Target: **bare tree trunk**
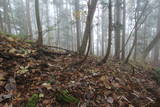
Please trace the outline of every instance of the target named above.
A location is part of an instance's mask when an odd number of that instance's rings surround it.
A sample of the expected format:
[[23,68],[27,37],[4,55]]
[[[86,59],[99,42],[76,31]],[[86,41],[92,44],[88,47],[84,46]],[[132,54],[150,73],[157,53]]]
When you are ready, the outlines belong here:
[[79,4],[79,0],[75,0],[75,11],[76,25],[77,39],[77,51],[79,52],[80,47],[80,43],[81,29],[80,16],[80,11],[79,7],[80,9]]
[[3,20],[1,12],[0,13],[0,31],[3,32]]
[[148,31],[147,26],[147,22],[144,22],[144,29],[143,27],[144,31],[143,42],[144,46],[143,44],[143,51],[144,51],[147,45],[147,40],[146,42],[147,34],[147,29]]
[[7,14],[8,12],[7,17],[7,22],[8,26],[7,24],[8,28],[8,32],[11,33],[12,33],[11,26],[10,14],[9,16],[10,13],[9,8],[10,0],[8,0],[8,4],[6,5],[8,5],[7,10]]
[[105,56],[99,64],[100,65],[106,62],[107,61],[110,54],[112,42],[112,0],[109,0],[109,25],[108,29],[109,27],[109,32],[108,45],[107,51]]
[[42,31],[42,27],[40,19],[39,6],[39,0],[35,0],[35,6],[36,18],[38,31],[38,38],[37,42],[38,46],[42,46],[43,44],[43,38]]
[[[160,45],[159,47],[160,43],[159,41],[157,44],[156,42],[156,45],[154,49],[154,63],[155,65],[158,64],[159,60],[160,50]],[[160,27],[160,7],[158,8],[157,21],[157,33]]]
[[9,12],[10,0],[8,0],[7,5],[7,20],[8,32],[11,33],[12,32],[11,29],[11,22]]
[[9,3],[9,9],[11,16],[12,23],[14,27],[16,35],[18,33],[17,30],[14,18],[12,10],[11,3]]
[[104,56],[105,52],[104,53],[105,48],[104,50],[105,40],[104,41],[105,32],[106,32],[104,28],[105,27],[104,24],[105,26],[104,21],[106,21],[105,18],[106,18],[105,15],[105,11],[103,9],[102,11],[101,21],[102,25],[101,23],[102,35],[101,41],[102,43],[101,42],[102,48],[102,56]]
[[160,38],[160,30],[159,30],[156,36],[150,43],[144,51],[143,54],[143,60],[145,60],[145,59],[148,55],[151,50],[151,48],[152,50],[154,46],[159,42]]
[[5,27],[4,31],[7,32],[11,33],[11,28],[9,14],[9,9],[8,5],[9,7],[8,3],[9,5],[9,0],[4,0],[3,3],[4,19],[5,26],[3,27]]
[[4,32],[7,32],[7,26],[6,28],[7,21],[6,23],[7,19],[7,5],[6,0],[3,0],[3,13],[4,19],[3,17],[4,21],[3,19],[4,23]]
[[86,26],[83,38],[82,44],[80,48],[80,54],[84,54],[86,50],[87,43],[89,38],[89,34],[90,30],[89,32],[90,28],[88,27],[92,26],[89,24],[92,24],[93,17],[96,9],[97,1],[99,0],[89,0],[88,5],[88,13],[86,22]]
[[136,23],[138,19],[139,15],[139,10],[138,10],[140,5],[140,1],[138,0],[136,2],[136,5],[137,3],[135,14],[135,24],[136,22],[135,27],[135,40],[136,38],[135,43],[135,44],[134,48],[135,46],[134,51],[134,59],[136,62],[137,52],[137,46],[138,48],[137,43],[138,39],[137,41],[138,37],[138,31],[137,26],[138,28],[138,23]]
[[160,49],[160,45],[159,47],[160,42],[158,42],[155,47],[154,50],[154,64],[157,65],[159,61]]
[[125,56],[125,43],[126,29],[126,0],[123,0],[123,26],[122,39],[122,57],[121,55],[122,58],[120,59],[124,60]]
[[97,20],[97,24],[96,25],[97,29],[97,33],[96,31],[97,35],[97,38],[96,43],[97,41],[96,45],[97,47],[96,52],[97,50],[97,56],[100,56],[100,43],[99,42],[100,40],[99,35],[100,37],[99,33],[100,35],[99,31],[100,33],[99,24],[100,26],[99,22],[100,24],[99,17],[99,9],[97,9],[97,17],[98,15]]
[[[136,34],[135,36],[132,47],[131,48],[127,57],[124,62],[124,63],[128,63],[130,57],[135,47],[136,42],[137,38]],[[134,30],[137,30],[137,26],[136,29]]]
[[23,32],[22,33],[26,35],[29,34],[28,25],[27,20],[27,16],[26,12],[24,12],[23,11],[26,11],[25,9],[26,7],[25,6],[24,1],[23,0],[19,0],[21,3],[22,7],[24,7],[25,7],[25,8],[23,8],[21,11],[23,12],[23,14],[21,17],[22,17],[23,23]]
[[[135,36],[134,39],[132,46],[127,57],[124,62],[124,63],[128,63],[129,60],[133,51],[134,50],[137,38],[137,36]],[[140,22],[140,25],[136,27],[135,26],[135,30],[138,30],[141,25],[142,24],[143,24],[147,17],[147,15],[141,24]]]
[[94,55],[94,34],[92,29],[91,33],[92,37],[91,35],[90,46],[90,54],[93,55]]
[[121,25],[121,21],[120,17],[121,17],[120,13],[121,7],[121,0],[116,0],[115,9],[116,9],[115,12],[115,18],[116,16],[115,21],[115,57],[116,59],[120,59],[120,35],[121,27],[120,29]]
[[53,0],[53,2],[57,3],[55,4],[56,6],[56,46],[60,47],[58,46],[60,46],[60,41],[61,43],[60,38],[60,30],[61,24],[60,26],[61,19],[59,18],[62,10],[63,8],[62,3],[63,5],[63,0],[59,1],[57,1]]
[[30,0],[26,0],[26,15],[27,19],[28,29],[29,34],[27,35],[29,35],[29,39],[32,40],[33,36],[32,29],[31,21],[30,8]]
[[99,35],[99,26],[97,24],[97,32],[95,33],[97,33],[96,46],[96,51],[98,57],[99,55],[99,37],[98,39]]
[[89,37],[88,38],[88,43],[87,50],[86,54],[83,59],[77,62],[71,64],[64,69],[66,69],[70,67],[73,67],[78,65],[82,65],[82,63],[84,63],[86,61],[89,54],[89,51],[91,47],[91,30],[92,32],[91,24],[91,17],[90,16],[88,17],[90,20],[88,20],[89,25],[90,25],[88,29],[89,30],[88,32],[89,36],[88,34]]
[[46,27],[49,32],[47,34],[47,43],[50,47],[51,45],[51,41],[52,39],[50,33],[50,26],[49,13],[50,12],[49,5],[49,0],[46,0],[44,1],[45,5],[45,15]]
[[[160,7],[158,12],[158,16],[157,19],[159,20],[157,21],[157,34],[156,37],[150,42],[150,44],[147,46],[147,48],[144,50],[144,52],[143,52],[143,60],[145,60],[145,59],[148,55],[150,51],[152,50],[152,48],[154,48],[155,47],[156,50],[155,51],[157,51],[155,52],[155,56],[154,55],[155,63],[157,60],[159,55],[159,52],[158,52],[159,51],[159,47],[158,44],[160,39]],[[156,45],[157,45],[157,46]],[[155,46],[156,46],[156,47]]]
[[[137,26],[138,28],[137,24],[138,25],[137,23],[135,26],[135,34],[134,47],[134,60],[136,60],[137,52],[137,41],[138,31]],[[135,24],[137,20],[137,15],[135,15]]]
[[[138,31],[138,30],[140,27],[145,21],[150,13],[145,16],[143,21],[140,23],[139,22],[143,15],[144,15],[145,11],[146,7],[147,9],[148,3],[147,1],[140,16],[138,17],[136,23],[135,21],[135,26],[134,27],[135,31],[134,35],[135,34],[135,35],[133,43],[131,49],[130,48],[129,53],[127,57],[124,62],[124,63],[128,63],[128,62],[133,51],[135,47],[137,39],[136,31]],[[132,30],[129,36],[129,38],[133,35],[132,34],[133,30]],[[127,39],[127,43],[128,41],[129,39]]]
[[56,46],[59,46],[59,42],[60,32],[60,27],[58,17],[60,12],[58,11],[60,10],[59,7],[56,7],[56,17],[57,15],[56,20],[56,24],[57,28],[55,29],[57,29],[56,34],[57,38],[56,39]]

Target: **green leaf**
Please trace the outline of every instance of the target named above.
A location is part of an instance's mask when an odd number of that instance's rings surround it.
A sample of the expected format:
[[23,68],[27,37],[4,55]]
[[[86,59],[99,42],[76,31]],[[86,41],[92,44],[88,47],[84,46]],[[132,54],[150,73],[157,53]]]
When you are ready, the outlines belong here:
[[33,94],[31,98],[29,99],[26,107],[36,107],[36,103],[37,104],[39,99],[39,95],[37,94]]
[[76,98],[70,94],[69,95],[69,91],[67,90],[60,90],[62,91],[58,91],[56,97],[57,101],[59,101],[61,103],[78,103],[79,101],[80,100]]

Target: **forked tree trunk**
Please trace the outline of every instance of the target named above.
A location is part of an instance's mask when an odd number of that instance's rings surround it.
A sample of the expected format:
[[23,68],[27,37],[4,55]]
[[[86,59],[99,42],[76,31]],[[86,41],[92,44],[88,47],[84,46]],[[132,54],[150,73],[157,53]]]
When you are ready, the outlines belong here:
[[90,28],[90,27],[92,23],[93,18],[96,8],[96,7],[98,0],[89,0],[88,5],[88,13],[87,17],[85,30],[83,38],[81,47],[80,48],[80,54],[85,54],[86,49],[88,40],[89,40],[89,34],[90,30],[89,32]]
[[[131,49],[130,48],[129,53],[124,62],[124,63],[128,63],[128,62],[135,47],[137,40],[137,34],[136,34],[141,25],[145,22],[149,14],[147,14],[144,18],[144,19],[140,24],[139,22],[142,17],[143,16],[148,5],[148,3],[147,1],[143,9],[141,14],[137,19],[135,23],[134,29],[135,29],[134,35],[135,33],[135,35]],[[132,35],[132,31],[134,30],[132,30],[129,36],[130,38]],[[129,39],[128,38],[128,40],[129,40]]]

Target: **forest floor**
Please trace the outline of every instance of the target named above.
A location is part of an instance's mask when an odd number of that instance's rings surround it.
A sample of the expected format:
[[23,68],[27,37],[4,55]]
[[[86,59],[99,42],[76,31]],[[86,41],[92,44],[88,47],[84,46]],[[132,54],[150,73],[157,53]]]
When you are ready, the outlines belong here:
[[12,37],[1,34],[0,37],[0,107],[38,107],[94,107],[158,107],[160,104],[160,87],[157,82],[155,78],[155,73],[152,67],[145,67],[139,64],[128,64],[124,65],[119,62],[111,60],[108,63],[101,66],[96,66],[98,60],[94,57],[89,57],[83,64],[75,66],[69,66],[67,69],[67,66],[73,63],[78,61],[83,58],[83,56],[79,56],[72,52],[66,51],[62,51],[55,49],[47,48],[47,47],[39,49],[35,46],[25,42]]

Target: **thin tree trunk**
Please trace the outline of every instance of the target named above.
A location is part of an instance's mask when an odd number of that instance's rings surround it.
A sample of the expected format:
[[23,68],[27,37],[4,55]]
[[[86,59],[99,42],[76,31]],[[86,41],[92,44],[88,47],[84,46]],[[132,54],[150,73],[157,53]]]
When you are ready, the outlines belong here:
[[79,7],[80,9],[79,4],[79,0],[75,0],[75,11],[76,25],[77,39],[77,51],[79,52],[80,47],[80,43],[81,29],[80,16],[80,11]]
[[8,3],[9,5],[9,0],[4,0],[3,3],[4,16],[4,20],[5,26],[3,27],[5,27],[4,31],[10,33],[11,33],[11,28],[9,14],[9,10],[8,5],[9,7]]
[[[131,48],[127,57],[125,61],[124,62],[125,64],[128,63],[130,57],[134,49],[136,44],[137,36],[135,34],[135,36],[132,47]],[[136,28],[135,31],[137,28],[136,26]]]
[[4,10],[3,14],[4,18],[3,16],[4,21],[3,19],[4,23],[4,32],[7,32],[7,26],[6,28],[7,21],[6,23],[7,19],[7,5],[6,0],[3,0],[3,12]]
[[39,0],[35,0],[35,6],[36,18],[38,31],[38,38],[37,42],[38,46],[42,46],[43,44],[43,38],[42,31],[42,27],[40,19],[39,6]]
[[[150,12],[146,15],[143,21],[139,24],[139,22],[144,13],[146,8],[147,8],[148,2],[146,2],[146,3],[141,14],[135,23],[134,29],[136,30],[134,31],[138,31],[138,30],[140,27],[145,21],[150,13]],[[135,47],[137,39],[137,36],[135,35],[133,43],[128,55],[124,62],[124,63],[128,63],[128,62],[133,51]],[[129,36],[129,38],[132,34],[133,30],[132,30]],[[129,40],[128,38],[127,42]],[[135,33],[136,33],[137,32],[135,32]]]
[[[132,46],[126,59],[125,59],[124,63],[128,63],[129,60],[133,51],[135,47],[135,43],[137,43],[135,41],[137,40],[137,36],[135,36]],[[135,27],[135,31],[136,29],[137,31],[147,18],[148,14],[144,19],[142,23],[140,24],[138,25],[140,26]]]
[[46,21],[45,19],[46,23],[46,27],[49,32],[47,34],[47,45],[48,43],[51,47],[51,40],[52,40],[50,32],[50,26],[49,13],[50,12],[49,7],[49,0],[46,0],[44,1],[45,5],[45,14],[46,18],[45,16]]
[[105,11],[103,9],[102,11],[101,21],[102,25],[101,23],[102,35],[101,41],[102,43],[101,42],[102,48],[102,56],[104,56],[105,52],[104,53],[104,48],[105,40],[104,39],[105,31],[104,26],[105,28],[104,23],[105,19],[104,21],[105,17]]
[[136,38],[135,43],[135,44],[134,48],[135,46],[134,51],[134,60],[136,61],[137,54],[137,50],[138,44],[137,46],[138,39],[137,41],[138,37],[138,31],[137,26],[138,28],[138,23],[136,23],[138,19],[139,15],[139,10],[138,9],[140,5],[139,3],[141,2],[138,0],[137,1],[136,3],[137,7],[136,5],[135,18],[135,24],[136,22],[135,27],[135,40]]
[[29,35],[29,39],[32,40],[33,38],[32,28],[31,21],[30,8],[30,0],[26,0],[26,13],[27,19],[28,29]]
[[112,0],[109,0],[109,16],[108,14],[109,18],[109,25],[108,29],[109,27],[109,32],[108,45],[107,51],[105,56],[102,60],[98,65],[100,65],[104,63],[108,60],[110,54],[112,42]]
[[94,55],[94,34],[92,29],[91,33],[92,37],[91,35],[90,48],[90,54],[93,55]]
[[23,7],[24,7],[25,7],[25,8],[24,8],[21,9],[22,14],[21,17],[22,21],[23,21],[22,25],[23,29],[22,30],[24,31],[20,32],[25,35],[27,35],[29,31],[28,30],[27,16],[26,12],[23,12],[27,10],[25,10],[26,7],[25,6],[24,4],[24,1],[23,0],[19,0],[22,8]]
[[3,32],[3,21],[1,11],[0,14],[0,31]]
[[125,56],[125,44],[126,30],[126,0],[123,0],[123,26],[122,39],[122,60],[124,60]]
[[143,54],[143,60],[145,60],[145,59],[148,55],[151,50],[151,48],[152,50],[154,46],[159,42],[160,38],[160,28],[158,32],[156,35],[156,36],[150,43],[144,51]]
[[[156,36],[150,43],[146,48],[143,53],[143,60],[145,60],[145,59],[148,55],[152,48],[154,48],[155,45],[154,56],[154,60],[157,64],[158,61],[159,53],[160,48],[158,44],[159,44],[160,36],[160,12],[159,10],[158,12],[158,16],[157,20],[158,18],[157,25],[157,35]],[[160,10],[160,8],[158,9]]]
[[97,32],[95,33],[97,33],[96,46],[97,49],[96,50],[97,56],[99,56],[99,28],[97,24]]
[[159,50],[160,52],[160,45],[159,47],[160,42],[158,42],[155,47],[154,50],[154,64],[157,65],[159,61],[159,57],[160,53]]
[[88,13],[86,22],[86,26],[83,38],[81,47],[80,48],[80,54],[84,54],[86,50],[87,43],[89,38],[89,34],[90,30],[89,32],[90,28],[88,27],[92,26],[89,24],[92,24],[93,17],[96,9],[96,7],[98,0],[89,0],[88,5]]
[[[154,64],[157,65],[159,61],[160,49],[160,45],[159,47],[160,43],[159,41],[157,44],[156,42],[156,45],[154,49]],[[158,8],[157,21],[157,33],[160,27],[160,7]]]
[[97,35],[97,42],[96,40],[97,44],[96,42],[97,50],[96,49],[97,53],[97,56],[101,55],[99,54],[100,52],[100,48],[99,44],[100,46],[99,42],[100,38],[99,39],[100,34],[99,36],[100,29],[99,28],[100,23],[99,25],[100,21],[99,20],[99,9],[97,9],[98,13],[97,11],[98,18],[97,16],[97,33],[96,31]]
[[125,48],[127,45],[131,37],[135,30],[136,26],[136,24],[138,24],[139,24],[139,25],[138,28],[138,30],[141,25],[142,24],[143,24],[144,21],[145,23],[145,21],[148,16],[153,10],[155,8],[151,9],[151,10],[146,16],[144,19],[143,22],[140,23],[140,25],[139,23],[139,21],[143,18],[141,17],[145,14],[148,4],[148,2],[146,2],[145,7],[143,9],[141,14],[137,20],[137,22],[135,24],[135,25],[131,31],[128,38],[126,40],[125,44],[123,48]]
[[147,34],[147,22],[144,23],[144,29],[143,27],[144,31],[143,42],[144,46],[143,44],[143,52],[145,50],[147,43],[146,45],[147,41],[146,42]]
[[11,22],[9,14],[10,10],[9,12],[10,0],[8,0],[7,5],[7,20],[8,32],[11,33],[12,32],[11,29]]
[[115,7],[116,5],[115,10],[116,8],[115,13],[116,11],[115,15],[116,19],[115,17],[115,57],[116,59],[120,59],[120,33],[121,29],[120,31],[121,27],[120,29],[121,24],[120,20],[121,21],[120,17],[122,16],[120,15],[121,5],[120,0],[116,0],[116,2]]
[[15,30],[15,33],[18,34],[16,26],[14,19],[14,18],[11,5],[9,2],[9,10],[11,15],[11,19]]

